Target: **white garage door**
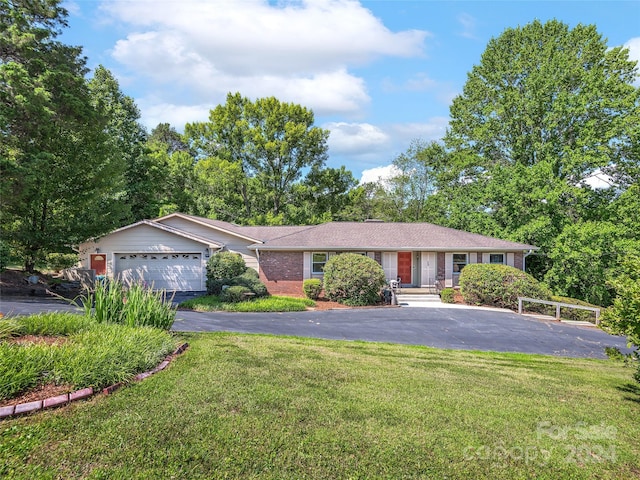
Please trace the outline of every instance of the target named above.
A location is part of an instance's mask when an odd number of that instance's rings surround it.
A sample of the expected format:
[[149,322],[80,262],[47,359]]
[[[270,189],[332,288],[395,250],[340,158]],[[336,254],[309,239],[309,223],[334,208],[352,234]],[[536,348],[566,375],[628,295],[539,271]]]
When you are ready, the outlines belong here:
[[156,289],[164,289],[174,291],[197,291],[202,290],[202,281],[203,275],[201,253],[181,253],[177,254],[167,253],[128,253],[126,254],[115,254],[116,265],[115,267],[116,277],[126,282],[142,282]]

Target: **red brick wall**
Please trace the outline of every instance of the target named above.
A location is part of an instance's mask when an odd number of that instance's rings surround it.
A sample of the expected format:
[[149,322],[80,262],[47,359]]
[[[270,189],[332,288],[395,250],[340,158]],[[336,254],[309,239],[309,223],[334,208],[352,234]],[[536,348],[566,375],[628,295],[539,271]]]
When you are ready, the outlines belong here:
[[302,284],[303,280],[303,252],[282,252],[264,251],[260,253],[260,268],[259,272],[261,281],[265,284],[270,294],[279,295],[290,295],[303,296]]
[[523,270],[524,263],[523,260],[523,253],[521,252],[515,252],[514,257],[514,267],[518,269]]

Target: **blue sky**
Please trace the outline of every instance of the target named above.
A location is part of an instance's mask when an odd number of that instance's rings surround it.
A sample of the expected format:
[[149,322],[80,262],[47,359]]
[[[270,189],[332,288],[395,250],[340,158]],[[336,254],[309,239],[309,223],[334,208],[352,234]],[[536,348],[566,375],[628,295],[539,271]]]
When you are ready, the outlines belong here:
[[386,175],[392,159],[407,149],[412,139],[439,140],[446,130],[451,100],[461,92],[468,72],[477,64],[490,38],[499,36],[506,28],[522,26],[536,19],[543,21],[555,18],[573,27],[578,24],[595,24],[610,47],[626,44],[633,59],[640,60],[640,1],[402,1],[308,0],[286,1],[242,0],[68,0],[64,5],[70,11],[69,24],[61,39],[67,43],[82,46],[92,69],[101,63],[115,74],[124,93],[134,98],[142,114],[141,122],[150,130],[160,122],[168,122],[181,132],[186,122],[206,120],[210,109],[225,101],[226,93],[238,91],[251,99],[270,96],[307,106],[314,111],[317,125],[330,130],[328,166],[345,165],[358,178],[369,180]]

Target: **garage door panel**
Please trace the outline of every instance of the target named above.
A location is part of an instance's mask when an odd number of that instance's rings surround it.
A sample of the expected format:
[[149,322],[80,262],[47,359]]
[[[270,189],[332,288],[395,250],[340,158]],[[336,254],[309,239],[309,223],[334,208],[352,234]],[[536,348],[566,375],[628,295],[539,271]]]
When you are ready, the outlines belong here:
[[171,254],[161,253],[157,254],[139,253],[137,254],[116,254],[116,276],[126,282],[142,282],[148,285],[152,285],[156,289],[187,291],[201,290],[203,270],[200,253],[179,254]]

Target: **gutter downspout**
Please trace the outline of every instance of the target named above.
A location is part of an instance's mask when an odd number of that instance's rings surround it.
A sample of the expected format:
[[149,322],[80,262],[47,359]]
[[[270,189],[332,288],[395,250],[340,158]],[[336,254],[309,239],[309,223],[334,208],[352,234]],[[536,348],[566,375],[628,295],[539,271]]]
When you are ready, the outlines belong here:
[[523,272],[526,272],[526,257],[532,254],[533,252],[533,250],[531,249],[526,253],[524,254],[523,259]]

